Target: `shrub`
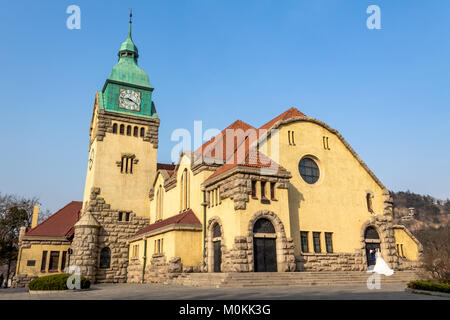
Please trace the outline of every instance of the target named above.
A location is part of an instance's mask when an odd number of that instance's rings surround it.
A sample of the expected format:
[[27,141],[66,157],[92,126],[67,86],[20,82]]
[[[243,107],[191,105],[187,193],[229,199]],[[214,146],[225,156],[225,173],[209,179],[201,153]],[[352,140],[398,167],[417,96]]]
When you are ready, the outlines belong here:
[[450,284],[442,283],[427,281],[413,281],[408,283],[408,288],[421,290],[434,291],[442,292],[446,293],[450,293]]
[[[31,281],[29,285],[29,290],[67,290],[67,283],[66,285],[67,279],[72,275],[68,274],[55,274],[53,275],[45,276],[37,278]],[[90,282],[86,277],[81,276],[81,289],[88,289],[90,286]]]

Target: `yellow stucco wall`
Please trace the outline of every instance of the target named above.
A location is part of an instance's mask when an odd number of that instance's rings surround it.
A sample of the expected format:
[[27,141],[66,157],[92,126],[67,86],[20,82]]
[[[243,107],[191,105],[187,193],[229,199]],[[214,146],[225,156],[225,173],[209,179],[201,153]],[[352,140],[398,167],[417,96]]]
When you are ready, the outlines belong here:
[[[162,254],[164,254],[168,260],[173,257],[180,257],[184,266],[193,266],[200,265],[202,260],[201,242],[202,236],[201,231],[195,231],[173,230],[171,231],[162,233],[146,238],[147,244],[147,250],[146,255],[148,264],[153,254],[158,253],[156,249],[157,241],[162,241]],[[129,260],[138,258],[142,265],[143,261],[145,244],[143,239],[130,241]],[[133,246],[138,245],[138,257],[134,256]]]
[[[148,193],[154,180],[156,172],[157,155],[157,151],[150,142],[144,141],[142,137],[127,136],[125,131],[125,135],[117,134],[106,132],[105,136],[102,141],[93,140],[90,146],[89,159],[93,159],[92,168],[88,164],[83,202],[84,206],[89,199],[92,186],[101,188],[101,192],[100,197],[104,198],[107,204],[110,204],[113,210],[133,211],[137,216],[148,217],[150,209],[149,206]],[[121,161],[122,154],[135,154],[138,163],[133,165],[133,173],[129,174],[121,173],[120,168],[116,163]],[[126,122],[114,121],[120,128],[120,124],[129,125]],[[142,127],[148,130],[147,126],[138,125],[139,130]],[[94,128],[98,120],[95,115],[94,124]],[[134,128],[135,124],[129,124]]]
[[[419,252],[419,246],[403,228],[394,228],[394,236],[396,244],[396,247],[403,251],[403,254],[406,259],[412,261],[416,261],[418,260]],[[401,247],[398,246],[401,245]]]
[[[70,244],[56,245],[50,245],[32,244],[30,248],[21,248],[19,265],[17,266],[18,270],[16,270],[17,274],[26,274],[30,276],[43,276],[56,273],[62,273],[61,267],[63,251],[67,251],[70,247]],[[48,272],[49,265],[50,253],[52,251],[59,251],[58,272]],[[42,258],[43,251],[47,251],[46,266],[46,272],[41,272],[41,268]],[[27,261],[34,260],[36,264],[33,266],[27,266]],[[69,255],[67,254],[66,262],[65,267],[69,266],[68,265],[68,260]]]
[[[267,145],[262,144],[261,151],[268,155],[286,169],[292,173],[291,184],[289,191],[289,209],[291,228],[291,236],[294,240],[296,254],[300,254],[300,231],[308,231],[310,252],[312,248],[312,232],[321,232],[322,252],[325,252],[324,233],[329,232],[333,233],[333,246],[335,252],[353,252],[360,247],[361,226],[373,215],[367,210],[366,195],[367,191],[373,193],[372,203],[374,212],[379,215],[383,215],[383,190],[345,146],[337,136],[318,124],[304,121],[300,122],[293,122],[281,126],[277,134],[267,140]],[[314,184],[308,184],[301,177],[298,168],[299,161],[305,156],[309,156],[315,160],[320,170],[320,179]],[[295,145],[289,145],[288,136],[288,131],[294,131]],[[330,151],[324,148],[323,136],[328,137]],[[272,140],[280,142],[278,148],[273,148]]]

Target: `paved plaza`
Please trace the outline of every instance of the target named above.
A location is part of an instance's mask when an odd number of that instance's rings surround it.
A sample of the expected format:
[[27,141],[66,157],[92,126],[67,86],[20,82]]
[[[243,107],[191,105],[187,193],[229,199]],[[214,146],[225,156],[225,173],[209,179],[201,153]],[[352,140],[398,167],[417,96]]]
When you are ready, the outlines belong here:
[[69,292],[38,294],[29,294],[26,288],[6,289],[0,289],[0,300],[32,300],[47,299],[52,300],[56,299],[106,300],[127,300],[131,299],[146,300],[169,299],[192,300],[220,300],[224,299],[237,300],[262,300],[266,299],[289,300],[330,299],[357,300],[403,299],[412,300],[449,299],[443,297],[405,292],[405,283],[389,283],[384,285],[379,289],[369,290],[365,285],[317,286],[294,286],[272,287],[268,288],[264,287],[234,288],[207,288],[154,284],[95,284],[90,290],[81,292]]

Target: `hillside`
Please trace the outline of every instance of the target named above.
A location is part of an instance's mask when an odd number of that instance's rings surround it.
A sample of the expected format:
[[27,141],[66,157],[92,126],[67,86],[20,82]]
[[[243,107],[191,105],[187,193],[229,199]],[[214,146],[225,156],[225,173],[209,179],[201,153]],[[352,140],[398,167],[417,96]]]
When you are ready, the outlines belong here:
[[429,228],[436,229],[442,227],[448,226],[448,223],[450,215],[450,200],[440,200],[428,195],[421,195],[413,193],[409,191],[393,192],[391,191],[394,201],[394,219],[395,223],[404,225],[414,233]]

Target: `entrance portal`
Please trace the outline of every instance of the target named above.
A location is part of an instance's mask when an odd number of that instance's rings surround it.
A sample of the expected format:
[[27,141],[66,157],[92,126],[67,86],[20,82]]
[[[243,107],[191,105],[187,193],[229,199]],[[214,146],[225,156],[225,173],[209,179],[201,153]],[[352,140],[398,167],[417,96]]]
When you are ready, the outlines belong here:
[[221,246],[221,233],[220,224],[216,223],[213,228],[213,257],[214,255],[213,264],[213,271],[216,272],[221,272],[222,255]]
[[376,261],[375,254],[375,252],[380,250],[380,244],[381,242],[378,233],[374,227],[370,226],[366,229],[365,234],[365,247],[367,260],[367,264],[368,266],[375,265]]
[[254,272],[277,272],[276,249],[276,235],[274,227],[272,223],[268,219],[262,218],[257,220],[254,226],[253,230],[254,262]]

